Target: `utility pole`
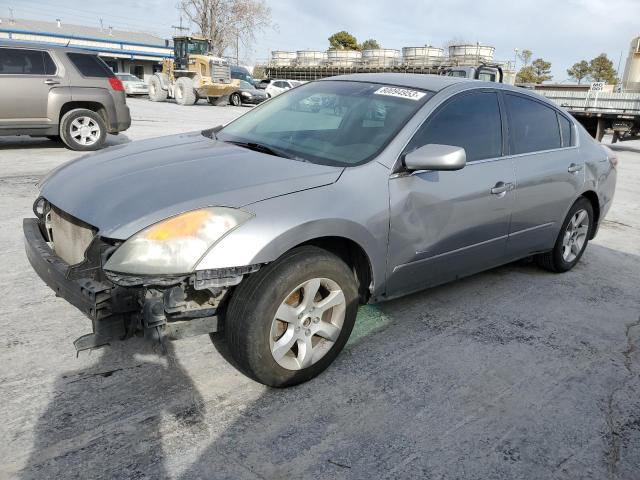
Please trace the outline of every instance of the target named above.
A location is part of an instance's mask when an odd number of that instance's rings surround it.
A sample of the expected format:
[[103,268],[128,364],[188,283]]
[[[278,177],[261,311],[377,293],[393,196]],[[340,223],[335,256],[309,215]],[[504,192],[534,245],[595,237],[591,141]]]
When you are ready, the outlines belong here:
[[183,31],[188,30],[189,30],[188,27],[183,27],[183,23],[182,14],[180,14],[180,17],[179,26],[172,25],[171,28],[174,28],[174,36],[176,36],[181,35]]
[[236,65],[239,65],[239,33],[240,32],[236,31]]

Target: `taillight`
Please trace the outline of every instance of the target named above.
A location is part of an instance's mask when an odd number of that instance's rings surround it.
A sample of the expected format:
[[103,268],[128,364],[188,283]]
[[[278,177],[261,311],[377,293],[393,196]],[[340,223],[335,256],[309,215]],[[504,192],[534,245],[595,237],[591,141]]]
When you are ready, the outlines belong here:
[[114,91],[125,91],[124,86],[121,80],[116,77],[109,77],[109,82],[111,86]]

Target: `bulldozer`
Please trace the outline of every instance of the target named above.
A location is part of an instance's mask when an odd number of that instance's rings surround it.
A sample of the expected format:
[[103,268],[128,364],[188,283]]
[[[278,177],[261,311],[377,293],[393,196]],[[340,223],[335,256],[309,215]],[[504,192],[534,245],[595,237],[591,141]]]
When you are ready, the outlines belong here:
[[164,101],[173,97],[179,105],[193,105],[200,99],[206,98],[213,105],[227,102],[230,94],[237,90],[240,86],[240,81],[231,78],[230,67],[227,61],[211,54],[209,40],[203,37],[193,36],[178,36],[173,38],[174,48],[174,55],[172,59],[164,59],[162,66],[162,71],[154,74],[149,81],[149,100],[156,102]]

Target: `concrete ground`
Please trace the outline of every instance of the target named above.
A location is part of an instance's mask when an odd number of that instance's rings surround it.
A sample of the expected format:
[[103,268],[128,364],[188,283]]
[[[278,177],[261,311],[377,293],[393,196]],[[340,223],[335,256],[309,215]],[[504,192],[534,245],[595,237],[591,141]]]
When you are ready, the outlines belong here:
[[[272,390],[249,380],[222,359],[224,345],[203,336],[172,343],[166,357],[139,340],[76,355],[71,341],[90,330],[89,321],[64,301],[56,298],[29,267],[22,248],[21,217],[30,216],[36,181],[48,170],[79,155],[46,140],[0,138],[0,286],[5,304],[0,319],[3,336],[0,355],[0,478],[134,478],[227,479],[334,478],[605,479],[640,478],[640,141],[620,145],[619,179],[614,205],[599,234],[574,271],[556,276],[528,264],[513,264],[405,298],[361,309],[352,339],[332,367],[315,381],[287,390]],[[231,119],[247,109],[201,105],[188,108],[131,99],[133,128],[109,142],[115,143],[213,126]]]

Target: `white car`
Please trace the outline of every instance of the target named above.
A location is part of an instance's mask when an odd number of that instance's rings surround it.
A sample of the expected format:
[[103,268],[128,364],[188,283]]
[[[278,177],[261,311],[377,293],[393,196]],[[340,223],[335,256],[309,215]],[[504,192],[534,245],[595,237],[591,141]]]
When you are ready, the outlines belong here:
[[298,86],[304,82],[293,80],[284,80],[278,79],[276,80],[272,80],[266,88],[265,91],[268,97],[274,97],[288,90]]
[[119,73],[115,75],[122,81],[127,96],[140,95],[149,95],[149,90],[148,85],[140,78],[132,74],[123,73]]

